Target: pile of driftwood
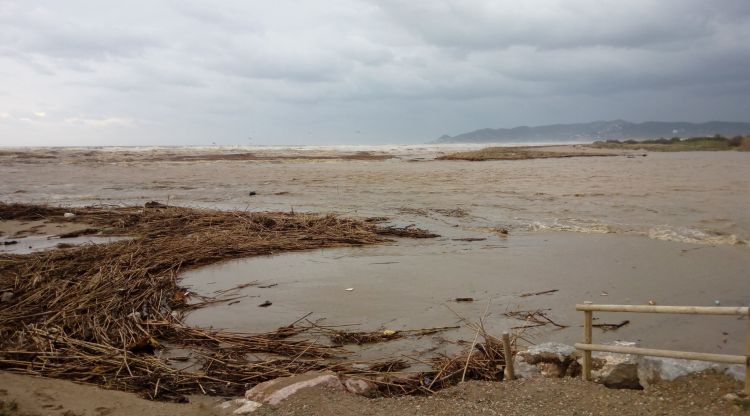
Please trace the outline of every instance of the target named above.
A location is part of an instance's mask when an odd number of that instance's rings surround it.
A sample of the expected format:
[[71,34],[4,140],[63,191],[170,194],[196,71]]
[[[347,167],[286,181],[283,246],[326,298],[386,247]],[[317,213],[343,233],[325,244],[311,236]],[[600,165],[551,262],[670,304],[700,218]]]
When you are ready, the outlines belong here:
[[[240,395],[249,387],[266,380],[314,370],[327,369],[366,378],[380,385],[383,391],[392,394],[428,392],[456,381],[457,364],[464,358],[436,361],[436,370],[422,373],[400,373],[407,366],[400,360],[372,363],[364,370],[336,357],[346,356],[340,344],[353,340],[368,341],[368,334],[335,332],[315,325],[296,322],[270,333],[248,334],[185,326],[182,322],[183,312],[197,306],[180,286],[178,276],[182,271],[232,258],[272,254],[286,251],[382,243],[392,236],[423,238],[435,235],[413,227],[399,228],[379,226],[377,222],[307,214],[238,212],[169,207],[160,204],[123,208],[90,207],[77,209],[0,203],[0,220],[78,221],[87,230],[96,229],[131,238],[105,244],[73,246],[21,255],[0,254],[0,292],[13,294],[6,302],[0,303],[0,369],[20,373],[70,379],[111,388],[138,392],[151,399],[182,400],[187,394]],[[497,366],[503,363],[496,340],[485,335],[486,342],[470,349],[463,368],[463,378],[496,378]],[[188,366],[177,366],[185,357],[166,358],[159,352],[172,349],[189,351],[196,362]],[[320,343],[321,335],[339,337],[332,343]],[[404,332],[378,336],[376,341],[408,334]]]

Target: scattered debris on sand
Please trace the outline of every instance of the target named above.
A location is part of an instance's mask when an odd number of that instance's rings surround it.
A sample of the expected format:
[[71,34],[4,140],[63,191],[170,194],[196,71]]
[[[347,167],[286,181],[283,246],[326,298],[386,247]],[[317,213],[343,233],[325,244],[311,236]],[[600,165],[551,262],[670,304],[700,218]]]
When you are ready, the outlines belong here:
[[[338,344],[379,342],[402,337],[432,334],[455,327],[410,330],[385,330],[372,333],[342,331],[299,320],[269,333],[251,334],[185,326],[181,320],[187,311],[212,303],[235,301],[238,289],[258,282],[245,283],[209,297],[201,297],[179,286],[178,273],[226,259],[306,249],[384,243],[390,236],[424,238],[437,236],[413,226],[397,227],[338,217],[288,213],[259,213],[205,210],[158,205],[120,208],[92,207],[75,209],[0,203],[0,219],[47,219],[82,223],[93,229],[110,228],[114,234],[131,237],[127,240],[23,254],[0,254],[0,292],[14,294],[5,298],[0,314],[0,369],[17,373],[69,379],[121,390],[135,391],[150,399],[181,401],[189,394],[238,395],[259,382],[301,373],[328,370],[369,380],[385,395],[430,393],[464,379],[501,380],[504,357],[502,343],[476,326],[476,332],[486,340],[454,356],[442,356],[431,359],[432,371],[402,372],[411,365],[401,359],[368,363],[364,369],[342,359],[348,353]],[[156,352],[171,348],[188,350],[197,362],[183,370],[173,364],[184,361],[181,356],[171,360]],[[319,342],[320,335],[329,336],[331,343]],[[70,209],[76,217],[63,218]]]
[[[384,227],[368,222],[331,216],[285,213],[257,213],[207,210],[155,205],[121,208],[93,207],[73,209],[33,205],[0,203],[0,220],[55,220],[85,223],[92,227],[113,229],[115,234],[132,237],[127,240],[23,254],[0,254],[0,291],[13,293],[0,311],[0,370],[76,380],[122,390],[135,391],[151,399],[182,400],[189,394],[239,395],[248,387],[262,381],[312,370],[343,369],[343,364],[324,360],[345,352],[334,346],[321,344],[303,336],[321,330],[314,326],[294,323],[269,333],[247,334],[183,326],[181,319],[185,312],[209,303],[232,301],[233,297],[201,299],[196,303],[189,300],[192,294],[179,286],[179,272],[232,258],[271,254],[286,251],[383,243],[391,236],[425,238],[435,235],[414,227]],[[198,365],[188,370],[180,370],[153,353],[168,346],[192,350],[199,359]],[[266,358],[251,357],[253,353],[269,353],[274,355]],[[76,216],[64,220],[64,212],[72,212]]]

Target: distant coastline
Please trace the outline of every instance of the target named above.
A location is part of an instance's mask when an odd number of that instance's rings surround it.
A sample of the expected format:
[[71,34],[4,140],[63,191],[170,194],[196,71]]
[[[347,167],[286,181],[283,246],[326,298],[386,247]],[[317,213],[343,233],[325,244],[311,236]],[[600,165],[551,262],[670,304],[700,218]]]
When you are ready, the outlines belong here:
[[582,123],[545,125],[532,127],[526,126],[493,129],[489,128],[481,129],[452,136],[444,135],[430,143],[436,144],[453,143],[497,143],[510,142],[521,143],[544,142],[592,142],[597,141],[638,139],[643,140],[678,137],[683,138],[703,136],[707,137],[718,135],[727,137],[750,135],[750,122],[736,122],[714,121],[702,123],[650,121],[641,123],[635,123],[621,120]]

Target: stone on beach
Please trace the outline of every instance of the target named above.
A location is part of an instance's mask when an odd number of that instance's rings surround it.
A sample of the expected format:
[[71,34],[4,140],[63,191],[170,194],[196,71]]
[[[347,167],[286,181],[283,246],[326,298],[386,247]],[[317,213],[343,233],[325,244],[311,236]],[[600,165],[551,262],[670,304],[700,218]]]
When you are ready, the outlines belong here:
[[643,356],[638,358],[637,373],[640,384],[645,388],[652,384],[662,381],[672,381],[679,377],[695,373],[709,371],[714,371],[725,374],[739,381],[744,380],[745,374],[744,366],[738,364],[732,365],[722,364],[702,361]]
[[[594,352],[592,355],[592,379],[596,382],[611,388],[617,388],[638,389],[642,388],[638,376],[638,358],[631,354],[622,354],[603,352]],[[633,347],[639,346],[637,342],[625,341],[615,341],[607,345]]]
[[262,406],[262,404],[254,401],[242,398],[238,398],[240,399],[229,400],[222,403],[217,406],[220,409],[225,412],[227,412],[231,409],[233,409],[231,414],[236,415],[243,415],[252,413]]
[[332,372],[309,372],[307,373],[274,379],[258,384],[246,392],[245,397],[248,400],[276,406],[293,395],[306,388],[315,387],[324,387],[344,392],[345,388],[336,374]]
[[351,393],[371,398],[375,397],[379,395],[379,391],[377,385],[371,382],[362,379],[352,378],[348,378],[344,381],[344,385],[347,391]]
[[577,361],[578,353],[574,347],[564,344],[552,342],[548,342],[533,346],[524,351],[520,351],[514,359],[514,367],[517,377],[524,378],[531,378],[539,376],[550,378],[561,378],[565,376],[574,376],[580,373],[580,366]]

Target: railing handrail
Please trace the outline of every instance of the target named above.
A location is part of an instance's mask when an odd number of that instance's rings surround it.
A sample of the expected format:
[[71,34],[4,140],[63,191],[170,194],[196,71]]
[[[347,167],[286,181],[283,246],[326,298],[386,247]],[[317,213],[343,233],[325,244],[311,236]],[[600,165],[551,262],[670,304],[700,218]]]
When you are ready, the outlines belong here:
[[750,307],[730,307],[708,306],[675,306],[653,305],[617,305],[595,304],[576,304],[576,311],[618,312],[647,313],[688,314],[713,315],[723,315],[746,316],[750,313]]
[[574,348],[585,351],[593,351],[650,356],[714,362],[730,364],[738,364],[745,365],[747,357],[740,355],[719,354],[670,350],[635,347],[613,345],[576,343]]
[[[690,359],[737,364],[745,364],[745,378],[744,389],[745,393],[750,394],[750,307],[693,306],[633,305],[613,305],[593,304],[588,302],[583,304],[576,304],[576,311],[584,311],[584,342],[576,344],[576,348],[583,351],[582,377],[586,380],[591,380],[592,366],[592,351],[608,352],[652,356],[667,357],[681,359]],[[647,348],[620,346],[612,346],[593,343],[593,312],[618,312],[651,313],[686,314],[737,316],[745,316],[747,320],[748,331],[744,356],[655,349]]]

